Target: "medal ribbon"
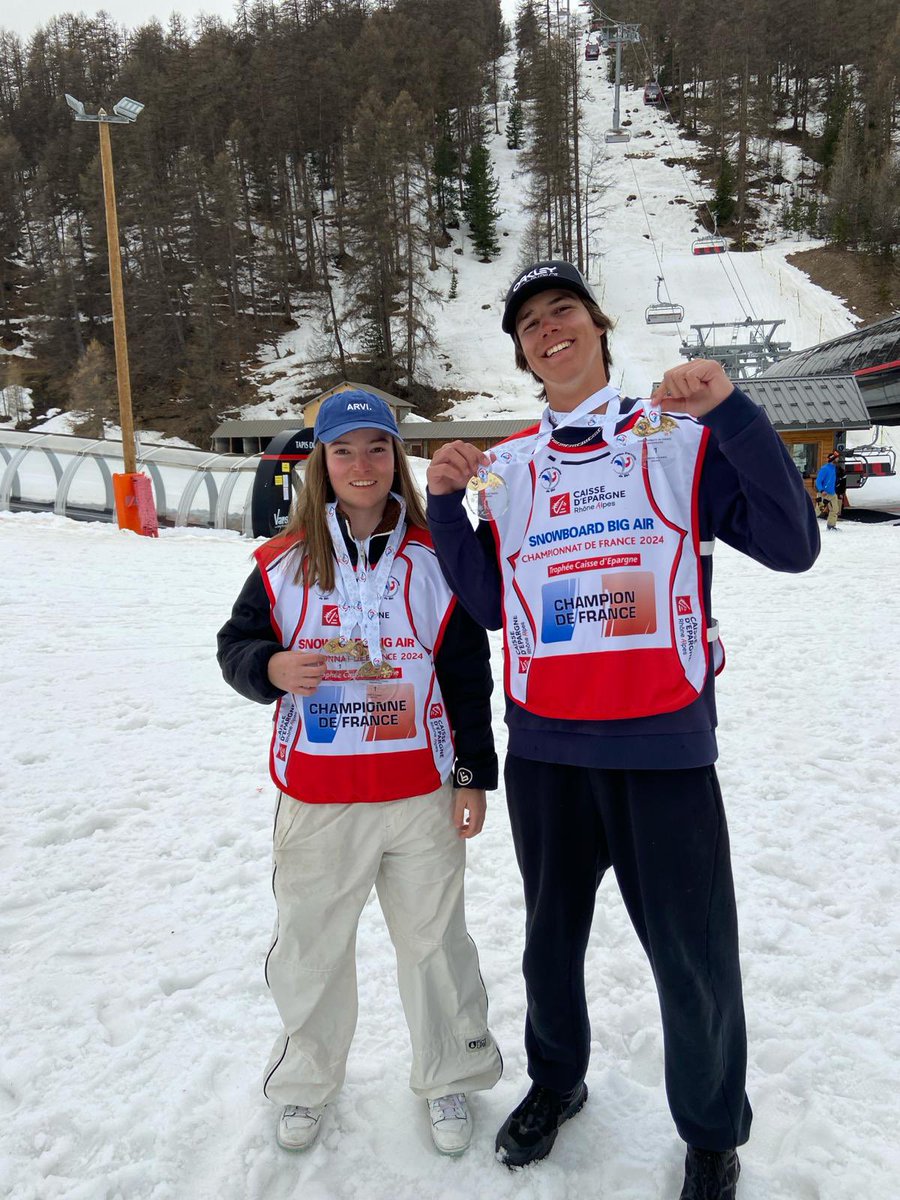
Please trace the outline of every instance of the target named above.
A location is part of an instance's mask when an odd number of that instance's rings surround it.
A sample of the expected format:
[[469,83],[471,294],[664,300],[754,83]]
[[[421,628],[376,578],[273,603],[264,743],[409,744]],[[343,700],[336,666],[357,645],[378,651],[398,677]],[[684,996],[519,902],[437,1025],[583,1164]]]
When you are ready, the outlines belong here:
[[[590,396],[570,412],[559,414],[555,425],[551,420],[551,408],[547,405],[542,414],[539,430],[530,448],[520,451],[504,450],[504,457],[491,463],[491,469],[500,473],[505,465],[536,460],[556,434],[564,428],[580,424],[601,425],[605,443],[610,444],[614,436],[621,406],[620,390],[610,384]],[[593,411],[603,404],[607,405],[605,414],[597,414]]]
[[349,640],[358,626],[367,645],[370,660],[376,668],[382,661],[379,608],[394,560],[405,530],[406,505],[402,497],[391,493],[398,502],[400,510],[396,524],[375,569],[370,568],[361,543],[357,542],[358,550],[357,568],[354,570],[336,515],[337,502],[326,504],[326,518],[338,567],[335,580],[340,621],[340,639],[343,644]]
[[[549,406],[545,407],[534,447],[533,457],[537,458],[560,429],[580,424],[601,425],[604,438],[608,445],[614,435],[621,405],[619,389],[609,385],[591,395],[571,412],[560,414],[555,424],[551,423],[551,410]],[[594,410],[605,403],[607,407],[605,414],[595,414]]]

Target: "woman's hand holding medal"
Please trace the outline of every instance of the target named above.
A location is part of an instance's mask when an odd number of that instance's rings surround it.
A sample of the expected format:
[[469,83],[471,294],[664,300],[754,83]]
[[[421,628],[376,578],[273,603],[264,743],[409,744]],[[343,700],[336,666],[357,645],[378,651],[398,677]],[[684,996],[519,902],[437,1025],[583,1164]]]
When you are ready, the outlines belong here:
[[336,637],[326,642],[323,648],[326,654],[333,657],[346,660],[349,667],[353,668],[353,673],[348,677],[360,680],[366,680],[390,678],[394,676],[394,669],[391,664],[383,659],[377,665],[371,661],[368,645],[364,640],[357,638],[344,639]]
[[271,683],[285,692],[301,696],[310,696],[315,692],[325,673],[326,667],[326,659],[322,654],[310,651],[297,651],[292,650],[276,652],[268,661],[268,677]]
[[294,650],[277,652],[270,658],[268,666],[268,677],[271,683],[285,692],[304,697],[312,696],[328,671],[327,655],[333,658],[346,660],[350,671],[347,675],[347,679],[374,680],[393,677],[394,669],[389,662],[383,661],[377,666],[370,661],[367,643],[355,637],[344,642],[338,638],[334,638],[324,644],[324,653]]

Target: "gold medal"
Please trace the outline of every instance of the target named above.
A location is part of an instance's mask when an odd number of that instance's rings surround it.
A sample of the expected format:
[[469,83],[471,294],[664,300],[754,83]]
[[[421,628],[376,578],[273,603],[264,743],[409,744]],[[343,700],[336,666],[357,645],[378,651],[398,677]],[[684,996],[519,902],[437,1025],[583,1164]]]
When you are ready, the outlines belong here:
[[377,666],[369,660],[362,664],[354,677],[359,680],[390,678],[393,674],[394,669],[390,664],[384,661]]
[[661,414],[658,424],[651,423],[646,416],[642,416],[635,424],[632,431],[635,436],[644,438],[659,433],[669,433],[677,427],[677,422],[670,416],[666,414]]
[[505,486],[503,479],[495,473],[488,471],[483,477],[479,474],[472,477],[467,484],[468,489],[472,492],[477,493],[489,490],[493,492],[497,491]]
[[362,639],[352,638],[345,641],[338,637],[328,639],[323,648],[324,652],[328,655],[347,658],[357,661],[361,661],[368,658],[368,646]]
[[347,660],[334,670],[348,672],[344,677],[362,680],[370,680],[393,677],[394,669],[390,664],[384,661],[376,666],[369,658],[368,644],[362,639],[356,637],[345,640],[334,636],[324,644],[323,649],[326,655]]

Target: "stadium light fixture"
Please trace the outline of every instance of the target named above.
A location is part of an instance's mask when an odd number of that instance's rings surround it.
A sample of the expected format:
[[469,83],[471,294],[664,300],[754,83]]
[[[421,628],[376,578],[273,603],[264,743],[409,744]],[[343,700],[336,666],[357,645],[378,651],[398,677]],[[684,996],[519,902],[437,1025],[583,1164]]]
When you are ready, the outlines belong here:
[[[72,111],[76,122],[97,123],[99,131],[109,265],[115,351],[117,385],[125,474],[132,477],[136,476],[136,454],[127,346],[121,261],[109,124],[133,124],[145,106],[129,97],[123,97],[113,107],[113,114],[109,114],[101,107],[96,114],[87,114],[84,103],[69,94],[65,94],[66,103]],[[123,525],[123,512],[118,512],[120,527],[132,527]]]

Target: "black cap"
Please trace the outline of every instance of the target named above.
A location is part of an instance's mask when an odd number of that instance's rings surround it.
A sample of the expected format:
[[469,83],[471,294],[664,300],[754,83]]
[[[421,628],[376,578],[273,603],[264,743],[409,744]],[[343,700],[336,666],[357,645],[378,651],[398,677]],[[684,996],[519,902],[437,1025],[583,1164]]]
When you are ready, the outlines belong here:
[[560,260],[551,260],[536,263],[519,273],[511,285],[507,294],[501,328],[510,335],[514,334],[516,314],[523,303],[538,292],[552,288],[567,289],[596,304],[597,300],[589,285],[577,267],[568,262]]

